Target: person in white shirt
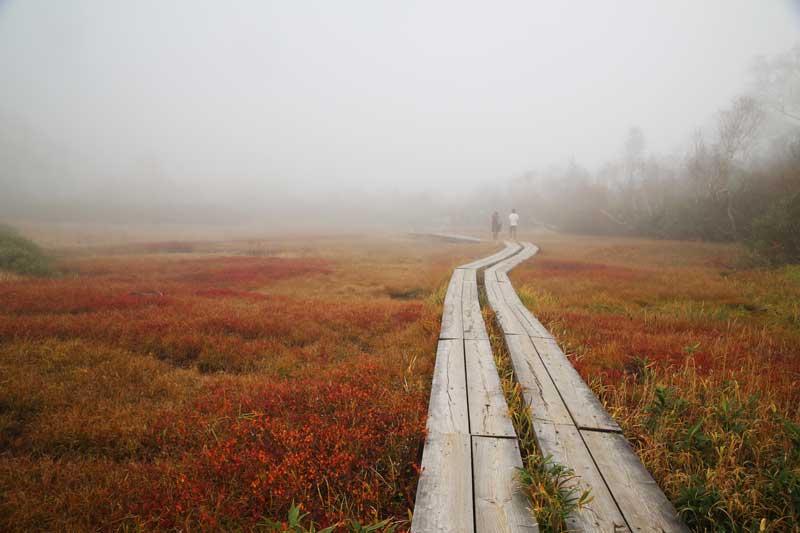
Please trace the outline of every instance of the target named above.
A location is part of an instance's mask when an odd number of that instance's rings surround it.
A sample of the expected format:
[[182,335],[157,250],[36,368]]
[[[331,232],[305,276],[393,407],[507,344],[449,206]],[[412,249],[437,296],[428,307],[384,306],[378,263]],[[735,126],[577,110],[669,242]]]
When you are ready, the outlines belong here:
[[516,212],[516,209],[512,209],[512,211],[509,217],[509,229],[511,238],[516,239],[517,235],[517,228],[519,220],[519,216]]

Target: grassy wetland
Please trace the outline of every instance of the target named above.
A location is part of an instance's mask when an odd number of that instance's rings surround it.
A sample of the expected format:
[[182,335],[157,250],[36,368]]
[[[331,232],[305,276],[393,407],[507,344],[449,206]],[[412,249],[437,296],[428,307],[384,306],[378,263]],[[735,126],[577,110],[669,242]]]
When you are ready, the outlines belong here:
[[536,257],[515,269],[510,276],[524,302],[558,339],[574,365],[622,427],[641,459],[691,528],[698,531],[793,531],[800,518],[800,273],[795,265],[775,269],[743,268],[743,250],[733,246],[691,242],[551,236],[537,239],[542,249]]
[[57,255],[58,274],[47,278],[17,275],[0,280],[0,487],[0,519],[4,529],[31,530],[254,528],[263,518],[284,518],[294,502],[302,505],[310,520],[331,525],[351,518],[365,523],[388,517],[403,522],[412,507],[444,287],[452,267],[493,245],[441,245],[398,238],[311,238],[296,244],[288,240],[212,243],[168,242],[71,250]]

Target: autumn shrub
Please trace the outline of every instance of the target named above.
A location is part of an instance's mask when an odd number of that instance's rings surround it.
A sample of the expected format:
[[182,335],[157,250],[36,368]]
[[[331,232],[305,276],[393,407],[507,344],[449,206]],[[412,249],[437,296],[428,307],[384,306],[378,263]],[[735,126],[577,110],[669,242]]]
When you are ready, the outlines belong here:
[[52,273],[52,267],[50,259],[46,256],[39,246],[32,241],[22,236],[11,227],[0,224],[0,271],[4,270],[19,274],[39,276],[44,276]]
[[771,264],[800,263],[800,192],[790,197],[775,203],[761,216],[755,219],[752,225],[751,234],[748,240],[748,244],[758,257]]
[[[280,516],[291,501],[303,501],[316,521],[329,524],[351,517],[376,518],[373,510],[400,517],[413,499],[414,473],[408,458],[415,457],[424,420],[420,411],[425,399],[415,392],[387,391],[382,380],[370,379],[384,371],[378,363],[366,359],[315,378],[254,383],[244,391],[225,379],[200,395],[187,416],[164,418],[150,429],[162,452],[175,458],[158,471],[154,485],[139,496],[140,514],[147,516],[153,508],[171,511],[159,518],[158,527],[175,527],[181,509],[195,509],[212,524],[239,524],[264,516]],[[175,484],[159,484],[157,480],[175,480]],[[223,479],[225,491],[219,491]]]

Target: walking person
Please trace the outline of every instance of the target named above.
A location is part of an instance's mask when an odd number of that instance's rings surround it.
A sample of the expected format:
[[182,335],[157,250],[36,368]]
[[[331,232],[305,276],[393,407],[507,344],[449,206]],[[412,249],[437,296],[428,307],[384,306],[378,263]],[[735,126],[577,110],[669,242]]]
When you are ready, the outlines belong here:
[[495,211],[492,215],[491,222],[491,226],[492,230],[493,240],[496,241],[501,230],[502,224],[500,220],[499,212]]
[[515,239],[517,238],[517,228],[519,220],[519,216],[516,212],[516,209],[512,209],[512,211],[509,215],[509,226],[510,238]]

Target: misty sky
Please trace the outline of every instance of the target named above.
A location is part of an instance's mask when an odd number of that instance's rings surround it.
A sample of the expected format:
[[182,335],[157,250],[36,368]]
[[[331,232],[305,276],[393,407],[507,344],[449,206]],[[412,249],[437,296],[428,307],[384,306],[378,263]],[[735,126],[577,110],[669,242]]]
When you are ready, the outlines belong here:
[[90,160],[105,173],[150,162],[181,187],[196,187],[211,198],[230,189],[245,191],[250,187],[301,190],[338,185],[382,190],[440,189],[458,183],[465,187],[489,180],[501,180],[572,157],[591,167],[618,153],[627,129],[636,124],[645,130],[649,150],[670,151],[745,87],[753,55],[780,53],[800,41],[800,10],[797,2],[767,0],[438,2],[394,1],[310,1],[0,0],[0,115],[21,119],[48,139]]

